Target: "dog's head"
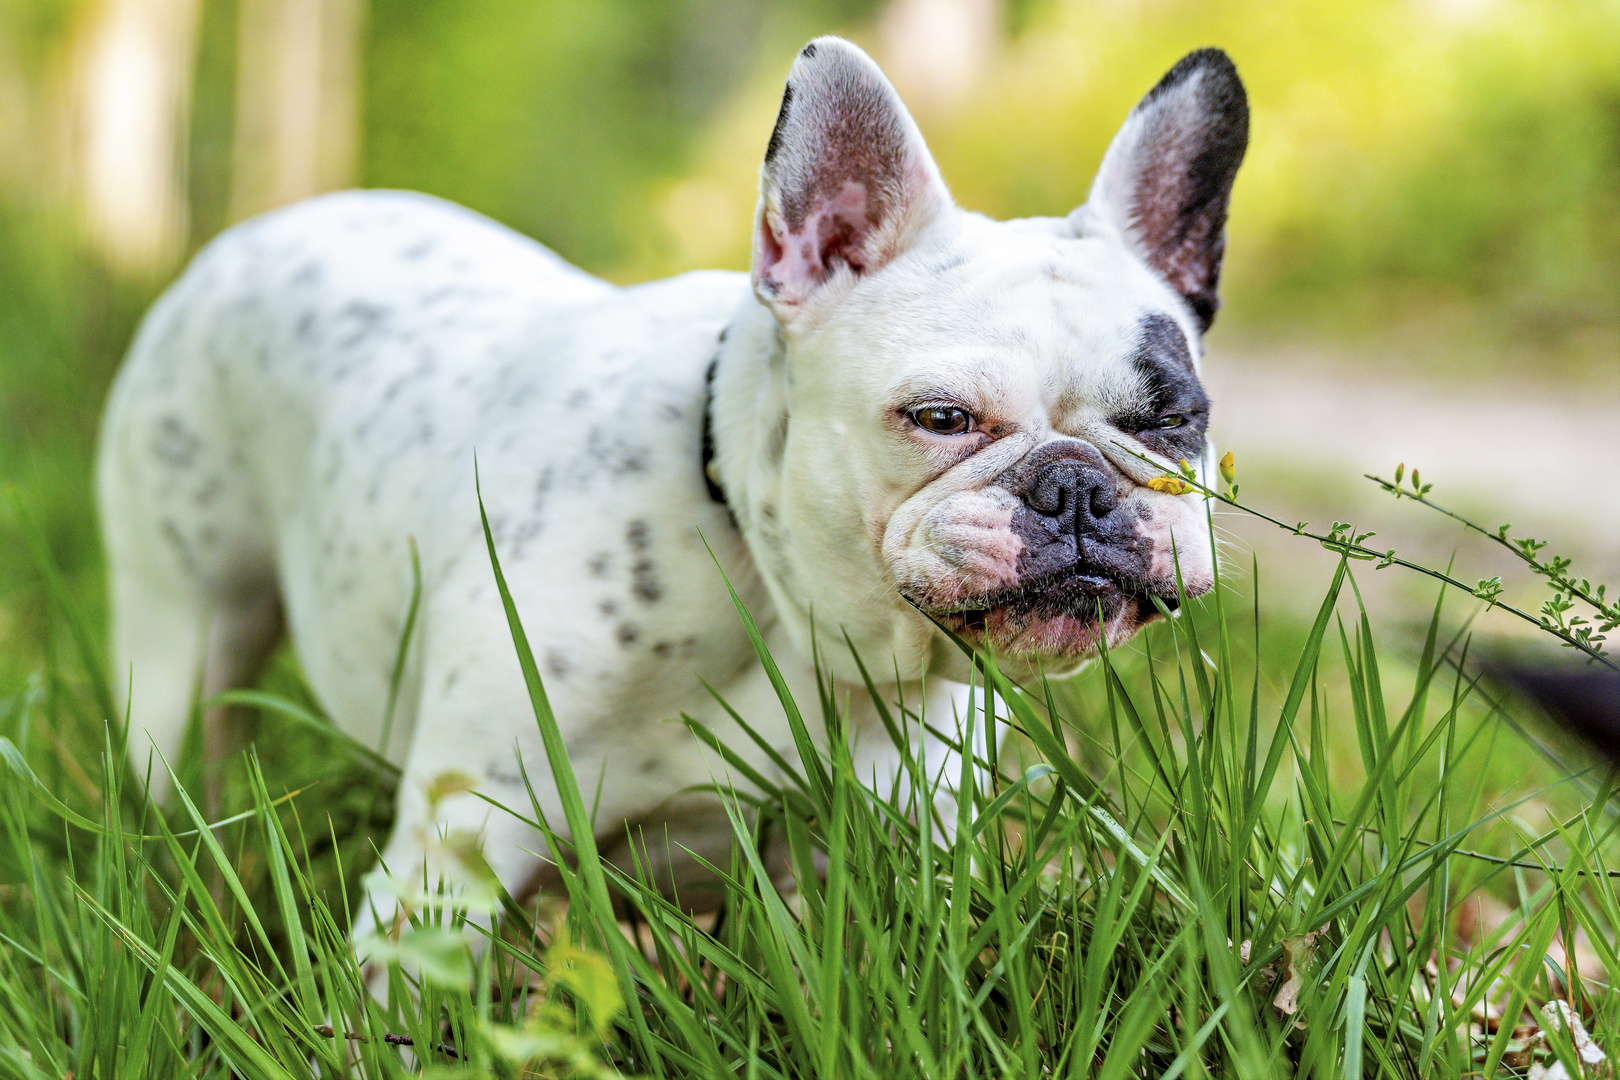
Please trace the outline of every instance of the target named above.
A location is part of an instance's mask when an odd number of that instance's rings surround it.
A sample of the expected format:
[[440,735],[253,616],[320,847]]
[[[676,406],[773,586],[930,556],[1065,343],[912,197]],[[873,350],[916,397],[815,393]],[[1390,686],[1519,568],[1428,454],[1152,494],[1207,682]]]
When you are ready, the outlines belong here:
[[877,65],[850,43],[825,37],[807,45],[793,66],[765,159],[753,254],[753,288],[765,311],[728,348],[771,357],[761,365],[722,364],[714,409],[721,480],[770,588],[796,637],[808,640],[811,623],[850,633],[861,652],[892,652],[902,675],[963,669],[933,620],[1006,656],[1061,670],[1127,638],[1156,616],[1155,596],[1171,608],[1213,584],[1213,558],[1205,508],[1198,496],[1161,493],[1147,483],[1184,459],[1202,468],[1209,403],[1197,377],[1202,333],[1214,318],[1229,192],[1247,143],[1247,98],[1230,60],[1211,49],[1179,61],[1132,111],[1107,153],[1086,203],[1065,218],[996,222],[956,208],[915,125]]

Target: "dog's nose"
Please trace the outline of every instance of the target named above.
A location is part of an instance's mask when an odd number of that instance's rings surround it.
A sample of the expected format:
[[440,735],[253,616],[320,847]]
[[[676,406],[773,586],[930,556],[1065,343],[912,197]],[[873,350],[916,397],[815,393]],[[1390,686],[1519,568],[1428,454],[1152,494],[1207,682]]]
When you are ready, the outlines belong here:
[[1039,514],[1060,521],[1063,532],[1090,531],[1119,505],[1113,479],[1102,469],[1075,458],[1059,458],[1040,469],[1025,496],[1026,503]]

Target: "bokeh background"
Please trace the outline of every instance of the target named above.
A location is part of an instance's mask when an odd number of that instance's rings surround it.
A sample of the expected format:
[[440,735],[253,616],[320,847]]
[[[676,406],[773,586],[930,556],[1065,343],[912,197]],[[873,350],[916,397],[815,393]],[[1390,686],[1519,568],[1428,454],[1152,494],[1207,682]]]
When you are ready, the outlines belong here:
[[[1440,501],[1550,540],[1597,581],[1620,576],[1620,0],[795,0],[0,0],[0,479],[41,527],[79,603],[99,621],[101,588],[89,466],[102,397],[141,311],[198,246],[237,220],[321,191],[355,185],[417,188],[462,202],[537,238],[589,269],[623,283],[703,266],[744,267],[759,163],[788,63],[804,39],[831,31],[855,38],[886,66],[916,116],[961,204],[998,216],[1065,213],[1082,199],[1108,140],[1133,102],[1186,50],[1218,44],[1235,57],[1252,97],[1252,145],[1233,200],[1223,312],[1207,343],[1216,440],[1237,455],[1245,498],[1288,520],[1348,520],[1469,580],[1507,572],[1510,597],[1540,602],[1511,564],[1433,515],[1380,494],[1360,474],[1418,465]],[[14,507],[0,510],[0,686],[12,686],[60,638]],[[1286,623],[1295,600],[1314,607],[1332,558],[1313,545],[1227,514],[1228,555],[1261,565],[1265,602]],[[1422,620],[1432,599],[1426,583],[1367,569],[1363,590],[1397,622]],[[1485,617],[1487,633],[1515,633],[1510,620]]]

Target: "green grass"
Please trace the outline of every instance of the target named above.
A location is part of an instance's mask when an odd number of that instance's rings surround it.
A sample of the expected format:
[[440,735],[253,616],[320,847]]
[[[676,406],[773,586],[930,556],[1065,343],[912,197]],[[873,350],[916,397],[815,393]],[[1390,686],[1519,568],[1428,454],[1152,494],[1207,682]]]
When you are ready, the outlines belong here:
[[[430,899],[390,949],[392,994],[384,1007],[367,999],[345,932],[394,777],[308,712],[288,669],[273,677],[260,739],[233,786],[241,814],[210,827],[189,801],[165,817],[137,795],[103,711],[96,638],[59,590],[53,610],[86,655],[55,648],[37,674],[0,692],[7,797],[0,801],[0,1076],[235,1076],[403,1075],[402,1037],[433,1076],[857,1077],[1508,1076],[1526,1064],[1512,1027],[1469,1027],[1486,994],[1511,1017],[1559,997],[1573,1001],[1611,1060],[1620,1055],[1616,778],[1593,768],[1572,778],[1534,752],[1492,693],[1468,674],[1467,636],[1437,598],[1424,639],[1409,648],[1385,644],[1362,606],[1348,557],[1326,584],[1315,620],[1274,637],[1254,600],[1224,588],[1068,681],[1016,689],[983,657],[972,724],[992,723],[991,784],[925,775],[915,750],[923,729],[960,739],[959,717],[920,716],[896,701],[884,718],[909,764],[893,786],[861,782],[841,741],[788,763],[782,780],[728,796],[738,839],[722,875],[728,900],[718,921],[694,921],[646,886],[594,858],[588,799],[572,776],[519,617],[500,583],[536,717],[576,846],[560,840],[532,805],[508,808],[532,819],[555,855],[573,858],[566,902],[524,907],[504,896]],[[766,832],[786,839],[801,890],[779,897],[758,854]],[[830,684],[817,702],[780,701],[803,748],[814,724],[841,725]],[[1485,894],[1508,901],[1519,919],[1460,936],[1457,912]],[[462,902],[504,912],[500,933],[476,957],[464,944]],[[1601,970],[1560,967],[1549,947],[1580,934]],[[1573,1061],[1570,1040],[1555,1034],[1537,1054]],[[327,1023],[361,1037],[346,1043],[321,1033]],[[772,662],[740,606],[763,663]]]

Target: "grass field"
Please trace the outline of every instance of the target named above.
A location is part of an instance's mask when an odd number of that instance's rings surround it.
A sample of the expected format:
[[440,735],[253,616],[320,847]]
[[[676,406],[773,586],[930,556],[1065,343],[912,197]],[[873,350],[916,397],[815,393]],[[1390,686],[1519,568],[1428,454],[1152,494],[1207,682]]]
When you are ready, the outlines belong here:
[[[237,814],[210,827],[189,802],[165,816],[139,797],[109,728],[96,631],[59,587],[50,615],[62,634],[37,671],[0,688],[7,796],[0,813],[0,1074],[31,1077],[399,1075],[864,1077],[1017,1076],[1513,1076],[1559,1064],[1579,1077],[1581,1050],[1620,1058],[1616,777],[1520,726],[1520,710],[1470,673],[1467,598],[1440,596],[1417,646],[1389,645],[1359,600],[1358,574],[1380,573],[1341,537],[1313,619],[1273,626],[1259,615],[1265,572],[1256,566],[1069,682],[1014,689],[986,659],[979,691],[1003,740],[987,788],[910,769],[889,789],[863,785],[840,750],[785,764],[788,780],[735,797],[737,835],[719,919],[695,920],[537,824],[554,850],[578,857],[566,897],[524,906],[497,894],[416,897],[419,919],[391,944],[393,990],[386,1008],[367,1002],[345,935],[359,879],[385,831],[394,776],[316,717],[286,657],[268,679],[257,745],[232,787]],[[770,887],[756,851],[766,829],[786,837],[801,889],[786,900]],[[557,751],[548,777],[564,794],[572,835],[589,836],[589,800]],[[909,753],[924,725],[955,739],[959,718],[919,717],[895,703],[890,732]],[[519,621],[508,607],[541,733],[561,745]],[[456,927],[470,907],[504,913],[499,936],[475,956]],[[838,728],[836,694],[815,702],[781,701],[789,716]],[[1560,1001],[1597,1041],[1584,1044],[1546,1012]]]
[[[1217,502],[1223,587],[1070,680],[1016,690],[985,669],[1002,748],[982,789],[909,771],[894,791],[863,787],[840,754],[787,763],[789,782],[741,797],[724,916],[695,921],[585,856],[565,896],[523,905],[490,893],[461,902],[504,914],[499,940],[474,957],[456,924],[467,911],[423,894],[419,922],[388,947],[400,962],[390,1002],[369,1004],[345,936],[360,884],[390,826],[396,775],[329,727],[284,650],[261,685],[250,756],[234,765],[225,822],[147,803],[126,770],[105,673],[103,572],[89,490],[97,417],[119,355],[169,272],[123,273],[84,231],[73,152],[73,56],[97,1],[17,0],[0,6],[0,785],[0,1078],[370,1076],[1112,1077],[1604,1076],[1620,1057],[1620,812],[1615,777],[1478,673],[1481,653],[1559,641],[1535,624],[1552,592],[1520,553],[1364,481],[1366,450],[1420,461],[1443,503],[1532,524],[1602,578],[1615,576],[1612,414],[1620,323],[1620,1],[1354,2],[1007,0],[1007,24],[971,95],[917,117],[962,204],[997,215],[1066,213],[1082,195],[1125,109],[1187,49],[1219,43],[1238,60],[1252,98],[1255,137],[1235,194],[1223,313],[1206,362],[1218,442],[1244,460],[1245,497],[1316,535],[1297,535]],[[746,262],[757,171],[788,59],[809,35],[837,28],[876,48],[878,0],[770,4],[375,0],[355,61],[362,86],[357,183],[420,188],[492,214],[615,282]],[[184,157],[192,252],[224,226],[238,159],[236,64],[252,51],[234,0],[206,0]],[[762,881],[757,829],[788,840],[803,888],[787,901]],[[924,724],[958,738],[958,717],[918,717],[894,703],[894,736],[909,747]],[[1557,1002],[1577,1016],[1608,1062],[1587,1068]],[[564,763],[526,762],[537,781],[575,790]],[[820,699],[781,705],[836,728],[836,709]],[[1457,585],[1382,560],[1384,541]],[[195,744],[175,764],[184,788],[201,790]],[[579,835],[592,795],[584,777],[566,823]],[[551,723],[537,678],[536,724]]]

